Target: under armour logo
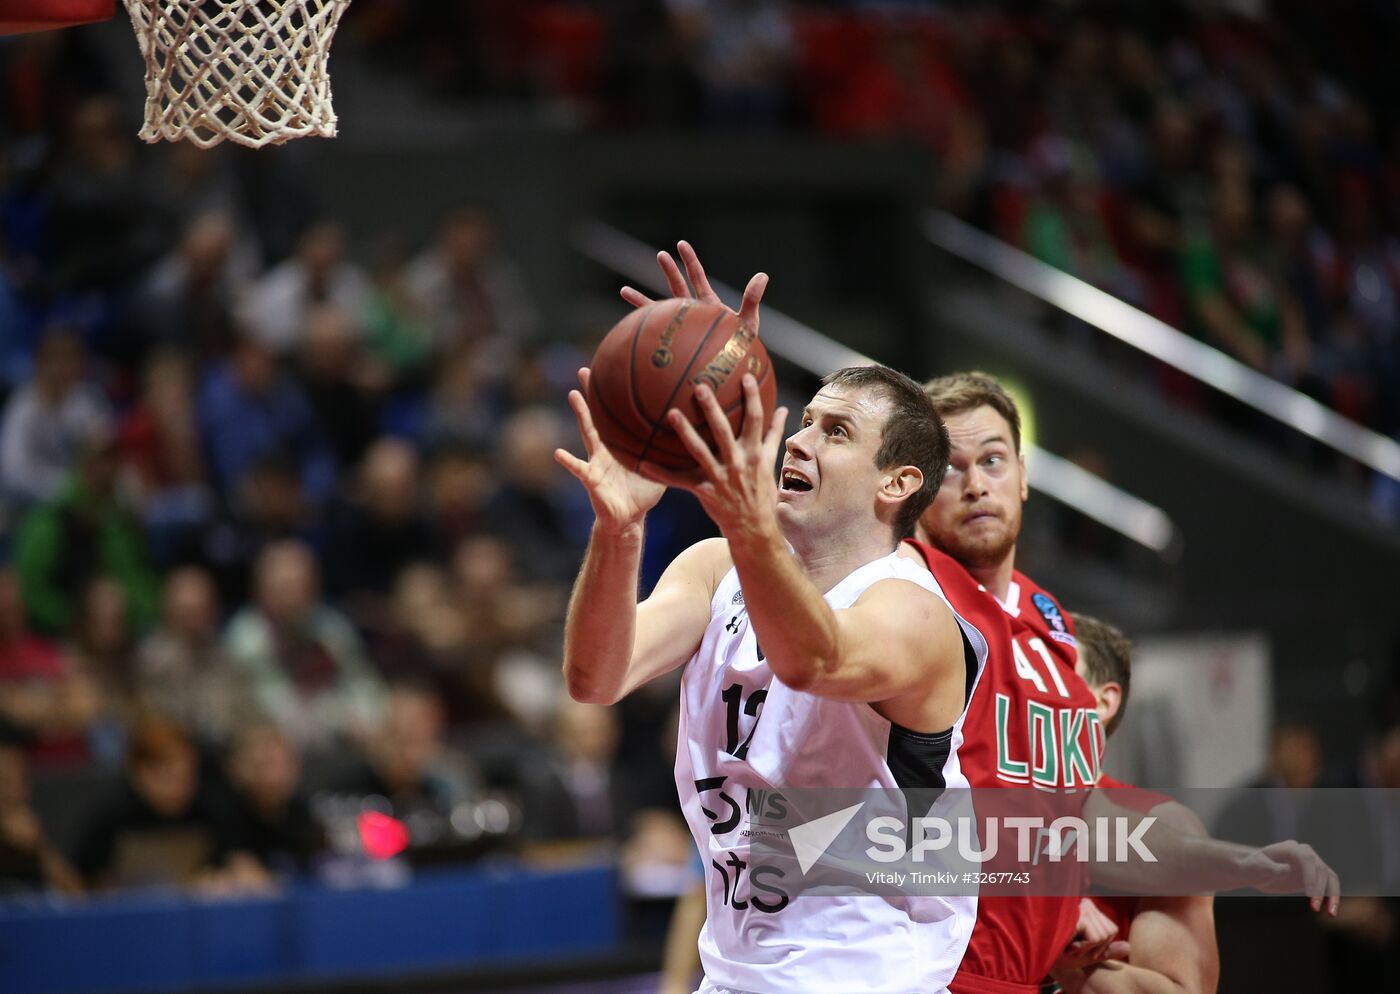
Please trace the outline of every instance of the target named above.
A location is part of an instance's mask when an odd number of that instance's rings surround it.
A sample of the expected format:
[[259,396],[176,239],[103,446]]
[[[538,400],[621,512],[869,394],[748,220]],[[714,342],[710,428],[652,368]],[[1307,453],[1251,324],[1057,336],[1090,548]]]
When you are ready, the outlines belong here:
[[737,634],[739,627],[739,616],[735,614],[726,625],[724,628],[732,634]]

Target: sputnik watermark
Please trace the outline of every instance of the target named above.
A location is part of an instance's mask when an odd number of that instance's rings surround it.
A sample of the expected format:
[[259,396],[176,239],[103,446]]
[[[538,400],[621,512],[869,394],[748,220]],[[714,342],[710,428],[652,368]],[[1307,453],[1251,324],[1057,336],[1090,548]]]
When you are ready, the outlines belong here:
[[[987,842],[979,842],[979,824],[976,818],[963,817],[952,820],[940,817],[913,818],[909,824],[912,845],[905,842],[906,822],[890,815],[872,818],[866,825],[866,839],[873,844],[863,851],[870,859],[887,864],[902,861],[923,862],[930,853],[940,854],[955,844],[958,856],[967,863],[980,864],[994,860],[1000,851],[1001,827],[1015,833],[1017,862],[1037,865],[1042,858],[1054,863],[1069,857],[1087,863],[1091,857],[1097,862],[1158,862],[1143,839],[1157,819],[1150,815],[1131,821],[1118,817],[1095,817],[1092,834],[1088,820],[1076,817],[1059,817],[1048,822],[1040,817],[987,818],[980,823]],[[941,882],[936,878],[925,882]]]

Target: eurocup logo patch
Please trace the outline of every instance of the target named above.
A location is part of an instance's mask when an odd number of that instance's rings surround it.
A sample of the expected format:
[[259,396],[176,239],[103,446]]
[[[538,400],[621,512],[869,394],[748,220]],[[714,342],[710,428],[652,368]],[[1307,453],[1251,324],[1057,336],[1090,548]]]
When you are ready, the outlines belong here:
[[1076,645],[1076,640],[1073,635],[1068,632],[1067,624],[1059,607],[1051,597],[1044,593],[1037,592],[1031,598],[1033,604],[1045,620],[1047,624],[1051,638],[1057,641],[1071,646]]

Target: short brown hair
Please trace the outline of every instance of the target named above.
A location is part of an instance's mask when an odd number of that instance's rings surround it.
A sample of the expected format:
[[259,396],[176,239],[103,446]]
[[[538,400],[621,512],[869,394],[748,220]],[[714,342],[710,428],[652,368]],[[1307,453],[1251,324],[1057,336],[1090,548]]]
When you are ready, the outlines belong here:
[[173,720],[158,714],[148,713],[142,715],[135,721],[128,737],[126,753],[127,762],[132,767],[145,766],[195,754],[195,746],[183,726]]
[[845,388],[877,388],[890,402],[890,414],[882,428],[881,444],[875,456],[875,466],[880,469],[909,465],[915,465],[924,476],[921,488],[902,502],[894,524],[895,536],[899,541],[912,535],[919,518],[935,497],[947,468],[950,455],[950,445],[946,427],[924,390],[911,377],[885,366],[869,365],[842,368],[822,379],[823,385]]
[[969,371],[950,374],[929,380],[923,387],[941,418],[963,413],[982,406],[989,406],[1006,420],[1011,430],[1014,449],[1018,454],[1021,449],[1021,421],[1016,403],[998,380],[982,371]]
[[1118,684],[1121,689],[1121,698],[1118,710],[1106,728],[1106,733],[1111,734],[1121,721],[1126,709],[1130,689],[1132,644],[1117,627],[1090,616],[1072,613],[1079,654],[1084,663],[1085,680],[1093,689],[1110,682]]

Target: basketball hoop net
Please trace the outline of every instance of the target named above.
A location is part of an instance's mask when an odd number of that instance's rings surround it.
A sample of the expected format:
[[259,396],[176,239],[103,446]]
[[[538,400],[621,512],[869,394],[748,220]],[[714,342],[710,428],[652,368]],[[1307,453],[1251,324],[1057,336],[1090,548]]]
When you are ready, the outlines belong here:
[[350,0],[124,0],[135,29],[146,68],[145,122],[139,137],[148,142],[187,140],[204,149],[226,140],[256,148],[306,136],[334,137],[338,122],[332,106],[328,61],[332,37]]

